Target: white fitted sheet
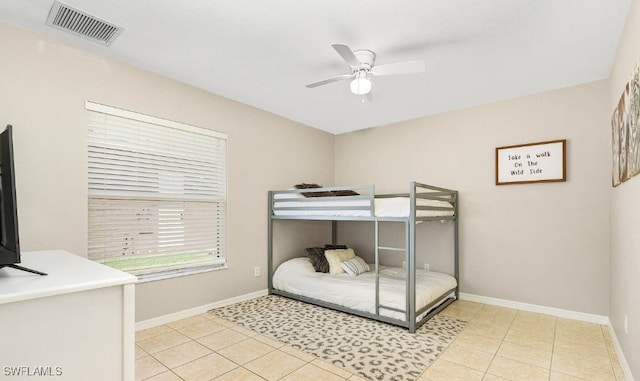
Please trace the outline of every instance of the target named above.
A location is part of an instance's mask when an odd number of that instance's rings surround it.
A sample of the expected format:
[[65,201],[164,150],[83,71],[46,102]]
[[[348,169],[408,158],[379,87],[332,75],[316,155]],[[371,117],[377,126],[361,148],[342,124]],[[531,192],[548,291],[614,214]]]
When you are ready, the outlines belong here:
[[[273,285],[275,289],[331,303],[350,308],[375,314],[375,275],[373,271],[363,273],[354,277],[344,273],[336,275],[315,272],[310,260],[306,256],[289,260],[281,264],[273,275]],[[450,275],[437,272],[416,269],[416,305],[418,310],[456,287],[457,281]],[[406,281],[402,279],[405,275],[405,270],[401,268],[381,266],[380,275],[380,304],[403,310],[406,304],[406,296],[405,291]],[[381,309],[380,314],[394,319],[405,320],[405,315],[396,311]],[[398,279],[383,278],[383,276],[393,276]]]
[[[274,210],[274,215],[283,216],[334,216],[359,217],[370,216],[369,210],[347,209],[329,209],[335,207],[369,207],[369,200],[348,200],[342,199],[333,200],[301,201],[291,200],[292,194],[288,193],[286,194],[275,194],[274,208],[281,207],[299,207],[308,208],[305,210]],[[374,199],[375,205],[375,217],[408,217],[410,210],[410,199],[407,197],[396,197],[392,198],[378,198]],[[416,210],[416,217],[435,217],[452,216],[455,212],[452,210]],[[451,207],[450,203],[444,201],[423,199],[417,199],[417,206]],[[319,207],[328,209],[312,210]],[[289,199],[284,200],[285,197]]]

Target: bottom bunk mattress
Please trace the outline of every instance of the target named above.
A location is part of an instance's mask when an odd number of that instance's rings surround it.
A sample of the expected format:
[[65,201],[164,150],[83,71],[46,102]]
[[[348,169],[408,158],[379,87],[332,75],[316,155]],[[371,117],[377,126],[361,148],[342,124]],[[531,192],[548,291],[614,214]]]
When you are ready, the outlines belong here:
[[[354,276],[343,273],[334,275],[315,271],[308,257],[293,258],[283,263],[278,267],[273,276],[273,287],[277,290],[314,299],[365,312],[375,315],[375,272],[370,271]],[[456,279],[452,276],[444,273],[416,269],[416,311],[447,294],[451,292],[457,285]],[[380,304],[395,309],[405,310],[406,302],[406,272],[404,268],[380,266]],[[380,315],[394,319],[405,321],[405,314],[392,310],[381,308]]]

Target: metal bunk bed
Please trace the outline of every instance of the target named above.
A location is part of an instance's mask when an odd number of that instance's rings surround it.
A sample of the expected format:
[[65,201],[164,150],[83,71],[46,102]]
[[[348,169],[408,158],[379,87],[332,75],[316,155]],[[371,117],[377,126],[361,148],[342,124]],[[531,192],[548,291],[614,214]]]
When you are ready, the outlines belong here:
[[[278,295],[368,318],[407,328],[412,333],[432,317],[458,298],[459,289],[458,230],[458,191],[437,187],[416,182],[411,182],[409,192],[405,193],[376,195],[374,185],[333,187],[272,191],[268,191],[268,283],[269,293]],[[369,221],[374,223],[375,259],[373,271],[375,275],[375,312],[371,313],[276,289],[273,284],[274,267],[273,238],[273,223],[278,220],[323,220],[332,222],[332,243],[337,245],[337,221]],[[416,307],[416,224],[422,221],[442,221],[450,220],[454,223],[453,239],[455,288],[451,289],[420,308]],[[401,310],[380,304],[380,255],[388,253],[404,253],[406,276],[406,310]],[[389,247],[380,244],[380,222],[390,222],[405,223],[405,247]],[[407,216],[376,216],[376,200],[408,197],[409,209]],[[345,196],[301,197],[305,192],[325,192],[321,194],[337,194],[344,191],[358,194]],[[404,320],[391,318],[380,313],[381,309],[393,310],[404,314]],[[420,200],[428,200],[446,202],[446,206],[419,205],[426,202]]]

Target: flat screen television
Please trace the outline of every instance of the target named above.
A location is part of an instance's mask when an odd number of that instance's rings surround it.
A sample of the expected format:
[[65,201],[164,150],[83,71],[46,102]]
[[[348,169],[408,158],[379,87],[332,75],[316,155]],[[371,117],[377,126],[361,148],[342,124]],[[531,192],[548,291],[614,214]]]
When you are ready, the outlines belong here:
[[8,125],[4,131],[0,134],[0,268],[9,267],[28,272],[40,275],[47,275],[47,274],[17,265],[21,262],[18,226],[17,207],[15,181],[12,126]]

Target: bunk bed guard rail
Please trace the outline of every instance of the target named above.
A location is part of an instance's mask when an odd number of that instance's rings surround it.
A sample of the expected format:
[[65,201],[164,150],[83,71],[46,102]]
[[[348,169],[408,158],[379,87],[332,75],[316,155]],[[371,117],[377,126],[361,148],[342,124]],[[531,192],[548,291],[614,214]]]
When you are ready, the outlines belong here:
[[354,217],[375,217],[375,190],[374,185],[359,185],[357,186],[346,186],[300,189],[289,189],[270,192],[270,214],[273,218],[294,219],[318,219],[327,220],[329,216],[339,219],[350,219]]

